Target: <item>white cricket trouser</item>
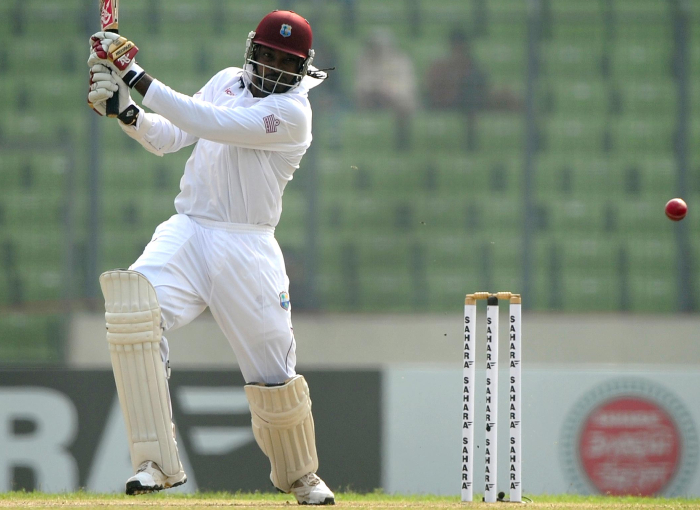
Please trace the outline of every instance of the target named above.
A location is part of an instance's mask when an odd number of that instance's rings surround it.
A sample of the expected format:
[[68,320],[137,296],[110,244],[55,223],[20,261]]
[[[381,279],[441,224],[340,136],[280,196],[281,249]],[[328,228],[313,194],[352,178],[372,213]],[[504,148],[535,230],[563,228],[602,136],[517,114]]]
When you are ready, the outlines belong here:
[[[272,384],[280,383],[295,375],[296,354],[288,299],[289,283],[282,254],[271,227],[217,222],[192,218],[186,215],[177,214],[158,226],[144,252],[130,268],[143,274],[153,284],[159,300],[165,331],[174,330],[192,322],[208,305],[214,318],[231,345],[245,381]],[[162,356],[166,361],[169,351],[167,341],[164,336],[160,347]]]

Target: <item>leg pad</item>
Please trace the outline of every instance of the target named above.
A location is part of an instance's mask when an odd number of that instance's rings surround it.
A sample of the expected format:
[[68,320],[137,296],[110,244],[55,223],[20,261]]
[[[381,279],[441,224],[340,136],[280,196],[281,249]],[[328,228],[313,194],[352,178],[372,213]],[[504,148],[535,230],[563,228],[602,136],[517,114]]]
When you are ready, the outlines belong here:
[[134,271],[116,270],[101,274],[100,283],[105,298],[107,337],[119,399],[125,419],[133,468],[137,470],[143,462],[154,461],[166,476],[176,476],[183,472],[174,437],[168,386],[163,363],[160,353],[161,330],[161,313],[154,287],[143,275]]
[[296,375],[281,386],[246,385],[245,389],[251,410],[253,432],[259,446],[270,460],[271,466],[271,480],[276,487],[287,493],[291,490],[292,484],[307,474],[317,472],[318,462],[315,440],[315,432],[308,386],[302,375]]

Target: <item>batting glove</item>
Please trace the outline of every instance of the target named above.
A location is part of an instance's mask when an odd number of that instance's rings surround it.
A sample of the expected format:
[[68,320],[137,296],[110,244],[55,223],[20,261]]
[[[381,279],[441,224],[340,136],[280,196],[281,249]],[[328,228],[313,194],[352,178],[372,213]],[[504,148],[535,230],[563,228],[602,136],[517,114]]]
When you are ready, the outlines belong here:
[[132,42],[123,37],[111,32],[97,32],[90,37],[91,51],[87,66],[91,67],[96,64],[102,64],[107,66],[122,79],[129,87],[133,87],[143,76],[146,72],[135,62],[135,56],[138,51],[138,47]]
[[130,96],[130,91],[124,81],[107,67],[101,64],[94,64],[90,71],[90,89],[88,95],[88,105],[97,113],[102,116],[106,115],[106,101],[116,93],[119,99],[119,113],[117,117],[120,121],[127,125],[132,125],[136,123],[141,110],[133,101]]

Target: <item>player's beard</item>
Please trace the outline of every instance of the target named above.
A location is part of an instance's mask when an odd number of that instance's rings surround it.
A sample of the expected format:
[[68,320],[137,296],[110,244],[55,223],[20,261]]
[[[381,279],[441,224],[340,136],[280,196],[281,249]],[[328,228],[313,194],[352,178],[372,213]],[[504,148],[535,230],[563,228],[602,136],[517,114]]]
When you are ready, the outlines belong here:
[[282,93],[286,92],[291,88],[291,84],[287,83],[283,74],[267,78],[269,77],[266,76],[259,79],[262,81],[262,87],[263,91],[269,94],[276,93]]
[[266,77],[262,78],[262,87],[265,92],[272,93],[282,93],[287,91],[290,89],[291,85],[285,82],[283,76],[277,76],[270,78]]
[[297,77],[293,74],[274,68],[269,68],[261,64],[253,63],[253,72],[251,78],[255,87],[265,94],[269,95],[275,93],[284,93],[291,89],[295,84]]

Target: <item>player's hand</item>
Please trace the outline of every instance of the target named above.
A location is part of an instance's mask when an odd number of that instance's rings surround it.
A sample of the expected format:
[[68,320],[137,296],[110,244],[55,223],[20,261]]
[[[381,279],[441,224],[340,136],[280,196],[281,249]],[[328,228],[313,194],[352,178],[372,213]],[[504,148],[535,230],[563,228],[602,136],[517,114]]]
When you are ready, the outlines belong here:
[[106,115],[106,101],[116,93],[119,99],[119,113],[116,117],[125,124],[130,125],[135,124],[140,113],[140,110],[133,101],[130,96],[130,90],[121,78],[114,73],[107,67],[101,64],[94,64],[90,71],[90,90],[88,94],[88,105],[97,113],[102,116]]
[[89,80],[88,105],[100,115],[105,116],[105,102],[114,95],[115,92],[118,92],[119,88],[111,74],[110,69],[100,64],[95,64],[90,71]]
[[88,62],[88,66],[91,67],[96,64],[102,64],[108,67],[121,78],[122,78],[129,87],[133,87],[138,80],[145,74],[144,70],[136,63],[135,59],[138,49],[134,43],[114,33],[108,32],[97,32],[90,37],[91,52]]

